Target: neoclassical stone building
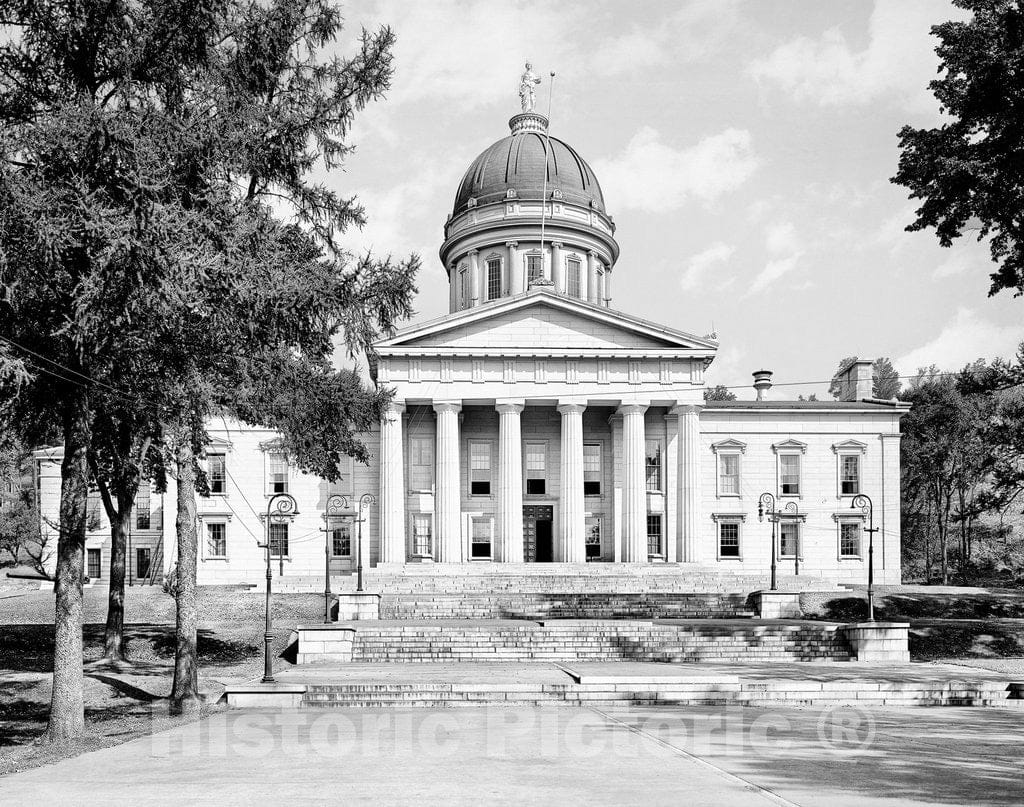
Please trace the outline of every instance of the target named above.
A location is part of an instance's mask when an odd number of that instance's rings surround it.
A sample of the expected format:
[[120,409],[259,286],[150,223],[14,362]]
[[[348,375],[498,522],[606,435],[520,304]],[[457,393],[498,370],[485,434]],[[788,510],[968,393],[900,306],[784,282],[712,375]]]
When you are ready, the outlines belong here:
[[[893,584],[900,580],[899,419],[906,409],[896,402],[872,400],[870,362],[850,366],[842,400],[825,402],[781,401],[764,397],[771,373],[755,373],[758,401],[704,402],[705,374],[719,347],[715,339],[679,331],[615,309],[612,292],[619,252],[614,226],[595,173],[571,146],[548,134],[546,117],[526,111],[510,119],[511,132],[474,159],[458,187],[439,253],[450,283],[449,314],[403,330],[379,343],[370,375],[396,394],[380,429],[366,436],[372,463],[350,467],[336,486],[299,474],[276,452],[272,434],[240,424],[212,423],[208,459],[212,494],[200,502],[200,582],[257,582],[262,576],[262,511],[273,492],[291,492],[301,512],[292,523],[271,526],[275,563],[286,576],[322,576],[326,560],[335,574],[352,571],[361,546],[365,565],[398,572],[406,564],[482,565],[497,571],[535,563],[680,564],[680,568],[728,572],[765,572],[771,563],[771,524],[758,520],[758,498],[771,492],[786,515],[778,527],[777,560],[781,569],[837,580],[865,579],[867,515],[851,505],[855,494],[869,494],[874,505],[876,580]],[[174,555],[173,516],[162,517],[163,500],[173,504],[173,491],[146,497],[150,511],[136,540],[148,547],[150,562],[170,566]],[[324,531],[326,500],[332,493],[375,496],[358,523],[351,508]],[[40,488],[54,501],[59,485],[59,456],[39,453]],[[102,525],[90,535],[90,560],[104,575],[106,536]]]

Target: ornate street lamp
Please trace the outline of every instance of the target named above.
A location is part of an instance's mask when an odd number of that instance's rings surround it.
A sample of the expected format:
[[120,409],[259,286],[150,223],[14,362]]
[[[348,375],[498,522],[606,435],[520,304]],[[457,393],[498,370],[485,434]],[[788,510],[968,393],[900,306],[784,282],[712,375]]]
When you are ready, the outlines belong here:
[[868,515],[869,523],[867,531],[869,539],[868,556],[868,572],[867,585],[868,607],[869,612],[868,621],[875,622],[873,599],[873,536],[877,529],[873,527],[873,502],[867,494],[856,494],[851,503],[851,509],[860,509]]
[[758,506],[758,516],[759,522],[762,522],[765,514],[767,514],[772,525],[771,541],[770,590],[773,591],[777,590],[777,581],[776,522],[777,524],[776,499],[773,493],[767,492],[760,495]]
[[330,624],[330,600],[331,596],[330,577],[331,546],[333,534],[331,523],[332,518],[340,518],[349,507],[348,497],[343,495],[332,495],[327,500],[323,517],[325,522],[325,559],[324,624]]
[[265,684],[275,682],[272,669],[272,644],[273,640],[271,612],[271,584],[272,576],[271,553],[271,524],[289,523],[298,513],[297,502],[289,493],[275,493],[268,502],[265,521],[266,555],[266,584],[264,654],[264,675],[262,680]]
[[363,592],[363,560],[362,537],[362,526],[365,519],[363,512],[364,506],[368,506],[375,503],[375,497],[369,493],[365,493],[360,497],[359,501],[357,522],[358,526],[357,539],[357,592]]

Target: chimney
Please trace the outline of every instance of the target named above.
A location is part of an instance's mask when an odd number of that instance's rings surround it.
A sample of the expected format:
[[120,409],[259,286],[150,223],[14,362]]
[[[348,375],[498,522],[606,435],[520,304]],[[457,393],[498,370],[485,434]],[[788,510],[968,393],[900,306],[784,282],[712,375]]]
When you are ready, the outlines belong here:
[[872,377],[873,365],[873,360],[867,359],[859,359],[850,363],[844,371],[841,377],[841,393],[840,400],[851,402],[873,398],[873,381]]
[[772,385],[771,380],[773,373],[769,370],[762,369],[753,372],[754,381],[753,386],[756,391],[758,401],[764,400],[764,395],[766,391],[770,389]]

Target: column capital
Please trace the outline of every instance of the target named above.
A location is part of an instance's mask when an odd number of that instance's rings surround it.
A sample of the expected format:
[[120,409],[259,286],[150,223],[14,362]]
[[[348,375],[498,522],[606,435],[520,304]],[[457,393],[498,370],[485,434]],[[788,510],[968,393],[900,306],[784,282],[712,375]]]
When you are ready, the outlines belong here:
[[460,412],[462,407],[461,401],[434,400],[432,405],[435,412]]
[[591,249],[587,251],[588,256],[595,258],[599,258],[599,253],[595,250]]
[[705,403],[696,403],[678,404],[678,403],[669,410],[669,415],[676,416],[680,416],[688,414],[695,414],[699,415],[705,406]]
[[523,401],[517,402],[504,402],[496,403],[495,408],[498,413],[513,413],[518,414],[522,412],[525,405]]
[[619,407],[616,410],[616,414],[624,415],[627,414],[644,414],[649,407],[649,404],[643,403],[628,402],[626,403],[620,403]]
[[400,415],[406,412],[406,406],[404,401],[400,401],[392,400],[385,405],[384,410],[384,415]]
[[563,248],[563,242],[557,241],[553,241],[549,242],[551,247],[559,248],[559,249]]
[[508,241],[504,243],[507,248],[517,248],[518,246],[518,241]]
[[471,257],[475,257],[479,254],[479,250],[474,248],[475,249],[470,249],[467,254]]
[[558,412],[563,414],[570,413],[581,413],[586,410],[587,406],[586,403],[583,403],[571,401],[559,401],[559,402],[556,408]]

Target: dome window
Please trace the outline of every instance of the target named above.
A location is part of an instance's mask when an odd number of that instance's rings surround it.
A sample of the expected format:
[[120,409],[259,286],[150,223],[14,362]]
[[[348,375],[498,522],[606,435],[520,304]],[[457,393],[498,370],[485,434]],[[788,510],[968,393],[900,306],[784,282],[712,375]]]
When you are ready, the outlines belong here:
[[579,259],[575,258],[569,258],[567,262],[567,281],[566,288],[569,295],[577,298],[581,298],[581,263]]
[[528,288],[536,282],[544,279],[542,260],[541,254],[531,254],[527,256],[527,282]]
[[488,301],[498,299],[501,295],[501,283],[502,277],[501,266],[501,262],[499,258],[492,258],[487,260],[487,297]]

